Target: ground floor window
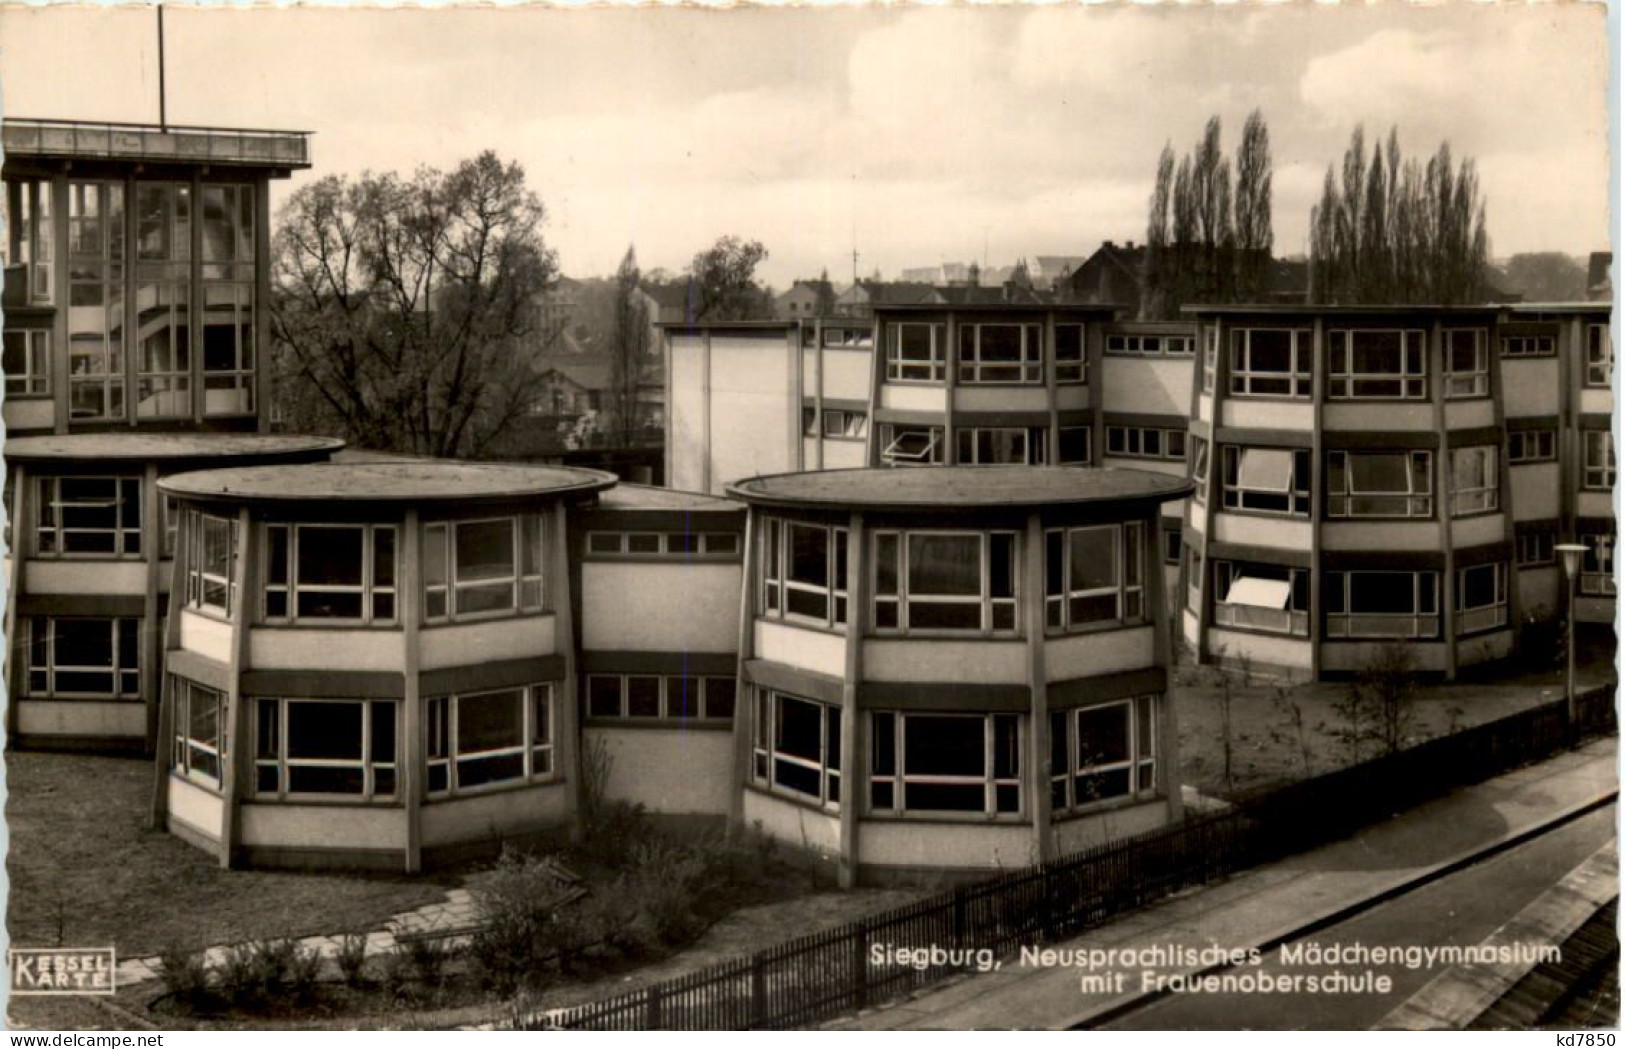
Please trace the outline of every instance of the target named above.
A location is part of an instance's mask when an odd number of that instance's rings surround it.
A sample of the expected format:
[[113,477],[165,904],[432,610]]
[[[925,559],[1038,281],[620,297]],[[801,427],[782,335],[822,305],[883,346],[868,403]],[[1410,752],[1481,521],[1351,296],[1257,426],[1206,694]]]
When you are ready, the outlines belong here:
[[1327,573],[1325,600],[1327,609],[1327,638],[1436,638],[1439,633],[1438,602],[1438,572],[1351,571]]
[[1507,567],[1505,563],[1493,563],[1460,569],[1457,574],[1456,604],[1457,618],[1457,634],[1463,635],[1506,626],[1508,619]]
[[765,689],[757,691],[753,740],[752,781],[774,792],[790,794],[831,809],[839,807],[839,786],[842,769],[841,740],[841,708]]
[[140,618],[39,617],[29,622],[27,694],[61,698],[140,699]]
[[1019,718],[1016,714],[959,714],[874,712],[871,716],[870,808],[878,812],[1007,814],[1015,815],[1021,812]]
[[678,675],[590,674],[587,678],[588,717],[634,721],[663,719],[677,721],[702,720],[727,721],[732,719],[735,705],[735,679],[731,677],[706,677]]
[[552,684],[538,684],[524,687],[431,698],[428,703],[427,791],[432,794],[454,794],[490,787],[550,778],[554,773],[554,690]]
[[1307,570],[1276,565],[1215,560],[1215,589],[1214,622],[1219,625],[1245,628],[1302,637],[1309,637],[1309,574]]
[[174,727],[171,768],[184,777],[218,787],[228,748],[228,734],[225,730],[227,698],[223,693],[171,675],[172,714]]
[[1591,533],[1579,535],[1579,542],[1588,547],[1583,557],[1579,582],[1579,589],[1582,594],[1592,596],[1614,596],[1616,592],[1615,570],[1614,561],[1616,536],[1612,534]]
[[302,699],[260,699],[255,700],[255,792],[261,796],[340,796],[366,798],[391,798],[397,793],[398,740],[398,702],[394,700]]
[[1051,811],[1059,813],[1086,808],[1100,802],[1149,794],[1156,790],[1156,743],[1157,695],[1145,695],[1064,711],[1051,712]]

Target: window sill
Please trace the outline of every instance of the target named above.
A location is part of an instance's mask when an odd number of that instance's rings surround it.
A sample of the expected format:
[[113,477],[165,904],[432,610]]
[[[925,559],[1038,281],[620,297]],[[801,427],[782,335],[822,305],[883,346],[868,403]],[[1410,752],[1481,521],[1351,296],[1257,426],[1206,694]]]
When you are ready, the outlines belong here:
[[1425,396],[1359,397],[1328,395],[1326,399],[1328,403],[1357,404],[1402,404],[1406,403],[1424,405],[1429,403],[1429,398]]
[[1325,519],[1329,523],[1352,522],[1392,523],[1407,522],[1433,522],[1437,520],[1437,516],[1431,513],[1423,515],[1336,515],[1328,514]]
[[59,562],[114,563],[141,563],[148,559],[143,554],[98,554],[48,553],[37,552],[29,556],[28,560]]
[[231,625],[233,621],[229,613],[214,609],[188,604],[182,604],[181,607],[183,611],[196,615],[202,618],[227,625]]
[[733,719],[706,719],[606,717],[589,715],[583,719],[583,728],[594,729],[609,729],[697,731],[727,733],[733,730]]
[[360,632],[399,633],[403,628],[399,622],[381,623],[368,623],[350,620],[324,619],[304,619],[302,620],[259,620],[251,625],[256,629],[281,630],[308,630],[312,629],[349,632],[356,631]]
[[1227,395],[1227,399],[1234,400],[1291,403],[1312,403],[1313,399],[1311,395],[1292,395],[1258,394],[1232,392]]
[[833,626],[784,616],[766,615],[759,614],[756,618],[757,622],[769,623],[797,629],[802,629],[844,638],[848,632],[845,625]]
[[6,391],[4,397],[7,402],[22,401],[53,401],[55,396],[48,392],[37,392],[29,393]]
[[171,768],[169,774],[171,780],[199,789],[214,797],[224,799],[223,790],[217,781],[211,781],[198,778]]
[[146,702],[142,697],[134,695],[90,694],[83,693],[69,694],[60,694],[23,692],[19,699],[23,701],[32,701],[74,703],[114,703],[136,705],[142,705]]
[[254,794],[242,800],[247,804],[285,806],[305,806],[335,809],[342,808],[388,811],[406,809],[406,804],[401,798],[393,797],[370,800],[355,796],[325,795],[264,795]]
[[1125,809],[1166,801],[1166,795],[1159,791],[1148,791],[1132,795],[1100,800],[1085,806],[1079,806],[1062,810],[1052,810],[1051,824],[1094,817]]
[[807,796],[773,789],[755,781],[746,783],[744,789],[760,796],[783,802],[822,816],[834,818],[840,815],[839,804],[818,802]]
[[705,564],[738,564],[742,561],[740,554],[725,555],[683,554],[679,555],[657,554],[618,554],[585,552],[582,556],[583,563],[684,564],[694,563]]
[[1230,515],[1278,520],[1286,519],[1293,520],[1310,521],[1310,514],[1306,511],[1301,512],[1285,511],[1272,511],[1249,508],[1244,508],[1224,506],[1222,512]]
[[943,630],[883,630],[875,629],[862,636],[869,640],[972,641],[1021,641],[1026,636],[1020,631]]
[[1468,511],[1452,513],[1452,520],[1460,520],[1487,517],[1501,513],[1500,507],[1496,506],[1482,509],[1476,509]]
[[454,803],[461,800],[520,792],[527,790],[559,786],[566,782],[562,776],[556,775],[521,781],[510,781],[471,788],[462,788],[457,790],[425,794],[424,804]]
[[1226,624],[1213,620],[1208,625],[1210,629],[1220,629],[1231,633],[1282,638],[1307,642],[1313,639],[1308,631],[1301,633],[1272,630],[1263,628]]
[[506,610],[494,612],[470,614],[453,618],[437,618],[432,620],[426,619],[420,625],[420,630],[431,630],[449,627],[476,625],[522,619],[539,618],[553,614],[547,609],[515,611]]
[[1130,622],[1117,621],[1062,628],[1046,628],[1045,640],[1057,640],[1069,637],[1106,633],[1123,630],[1144,628],[1151,625],[1150,621],[1143,620]]
[[1030,826],[1031,814],[1003,812],[998,813],[902,812],[891,810],[865,811],[861,817],[865,822],[897,824],[965,826],[1015,826],[1019,827]]

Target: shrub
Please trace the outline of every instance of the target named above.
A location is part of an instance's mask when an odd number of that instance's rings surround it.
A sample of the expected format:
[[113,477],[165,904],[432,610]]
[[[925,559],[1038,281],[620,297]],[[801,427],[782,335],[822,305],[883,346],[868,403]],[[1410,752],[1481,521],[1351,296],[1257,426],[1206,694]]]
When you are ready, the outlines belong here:
[[262,993],[258,967],[259,945],[258,940],[227,946],[217,971],[220,992],[228,1001],[238,1005],[247,1005],[259,998]]
[[286,960],[283,974],[286,987],[296,1001],[306,1002],[313,996],[322,966],[322,956],[316,948],[290,943],[291,949]]
[[399,943],[381,956],[379,965],[380,983],[384,991],[393,997],[398,996],[403,992],[412,979],[412,964],[405,946]]
[[177,1001],[189,1007],[195,1007],[209,996],[209,972],[203,953],[179,944],[172,943],[164,947],[159,954],[160,974],[165,986]]
[[483,981],[506,992],[520,985],[528,975],[540,969],[551,950],[552,934],[548,927],[560,891],[553,870],[546,859],[505,849],[492,871],[472,893],[484,924],[471,941],[470,952]]
[[695,911],[696,902],[703,898],[705,861],[692,851],[667,842],[652,840],[642,843],[634,852],[632,870],[626,884],[628,895],[644,913],[657,938],[668,944],[682,943],[696,936],[704,927],[703,919]]
[[405,945],[411,976],[424,985],[439,984],[444,976],[445,968],[456,952],[449,940],[437,938],[418,938],[407,941]]
[[640,846],[654,839],[655,834],[642,805],[619,800],[603,801],[595,807],[591,815],[584,817],[581,840],[576,844],[575,851],[582,860],[610,869],[621,869]]
[[365,933],[348,933],[341,938],[335,960],[346,986],[359,987],[364,983],[367,937]]

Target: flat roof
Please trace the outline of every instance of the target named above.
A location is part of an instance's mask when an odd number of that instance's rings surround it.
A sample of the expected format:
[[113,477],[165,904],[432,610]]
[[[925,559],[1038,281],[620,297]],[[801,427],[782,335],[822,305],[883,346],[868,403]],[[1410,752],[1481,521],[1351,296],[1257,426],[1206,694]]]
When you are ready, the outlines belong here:
[[1530,302],[1510,304],[1508,308],[1515,313],[1561,313],[1566,312],[1590,314],[1594,313],[1607,314],[1611,313],[1613,304],[1609,301],[1574,301],[1572,302]]
[[310,168],[309,131],[148,124],[7,117],[0,125],[0,141],[8,158],[100,159],[297,169]]
[[911,303],[877,304],[870,307],[875,314],[888,313],[949,312],[962,313],[986,312],[991,313],[1083,313],[1111,315],[1128,308],[1121,304],[1077,303],[1068,302],[967,302],[963,303]]
[[211,433],[183,433],[104,432],[61,435],[46,435],[9,438],[4,442],[3,451],[6,458],[19,461],[144,460],[176,460],[303,456],[322,452],[335,453],[345,446],[343,439],[318,436]]
[[1312,304],[1286,303],[1282,304],[1191,304],[1181,306],[1181,312],[1192,315],[1216,314],[1299,315],[1309,316],[1318,315],[1347,316],[1381,314],[1478,314],[1499,312],[1509,308],[1506,304],[1491,303],[1446,305],[1438,304]]
[[573,467],[480,463],[441,460],[260,466],[184,473],[161,480],[158,487],[173,494],[210,500],[252,502],[415,503],[478,500],[491,501],[598,491],[614,486],[617,478],[605,472]]
[[771,475],[747,479],[728,487],[728,493],[757,505],[846,509],[939,509],[944,510],[1148,501],[1160,503],[1184,497],[1195,489],[1188,478],[1136,469],[1060,466],[935,466],[915,468],[878,467]]
[[704,493],[670,489],[622,482],[615,487],[601,493],[598,504],[602,509],[663,510],[710,512],[739,512],[745,507],[738,501]]

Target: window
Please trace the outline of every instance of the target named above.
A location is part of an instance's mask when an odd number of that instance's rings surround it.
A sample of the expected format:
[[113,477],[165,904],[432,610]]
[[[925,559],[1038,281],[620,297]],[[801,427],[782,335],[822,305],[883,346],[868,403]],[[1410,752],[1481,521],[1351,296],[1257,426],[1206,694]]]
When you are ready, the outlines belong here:
[[760,615],[831,628],[844,627],[847,621],[847,529],[764,517],[760,550],[762,585],[759,607]]
[[25,302],[31,305],[49,305],[53,303],[54,268],[52,262],[54,243],[51,210],[52,189],[49,180],[7,179],[5,183],[7,205],[6,284],[12,284],[20,278]]
[[1156,792],[1156,729],[1158,696],[1144,695],[1051,714],[1051,806],[1055,814],[1084,809],[1101,802],[1145,796]]
[[875,812],[916,813],[1021,814],[1020,718],[1014,714],[965,714],[876,712],[871,715],[870,809]]
[[1498,508],[1499,496],[1497,477],[1497,449],[1493,446],[1450,449],[1451,475],[1451,509],[1453,517],[1490,511]]
[[1045,431],[1041,428],[962,428],[955,431],[957,444],[957,460],[960,464],[983,465],[1001,464],[1034,465],[1043,464],[1046,460]]
[[1190,447],[1190,477],[1197,483],[1191,497],[1199,503],[1205,502],[1207,495],[1210,444],[1205,438],[1190,436],[1188,440]]
[[1109,425],[1106,429],[1108,456],[1184,461],[1186,448],[1186,432],[1181,429],[1166,429],[1150,427]]
[[823,436],[832,439],[861,440],[867,436],[868,418],[865,412],[837,409],[825,409],[823,419]]
[[397,793],[398,739],[397,723],[399,703],[395,700],[301,699],[255,699],[255,795],[262,797],[336,796],[389,799]]
[[1312,357],[1310,333],[1291,329],[1238,329],[1231,333],[1230,390],[1231,395],[1306,398],[1312,393]]
[[1612,490],[1616,476],[1616,460],[1611,430],[1585,430],[1583,434],[1584,455],[1582,487],[1587,490]]
[[163,532],[161,554],[162,558],[173,558],[178,548],[177,540],[181,515],[180,508],[174,497],[164,494],[159,498]]
[[1221,447],[1223,470],[1223,504],[1226,509],[1307,517],[1310,505],[1310,455],[1309,450],[1248,447],[1226,445]]
[[587,535],[587,555],[598,560],[622,557],[641,560],[650,558],[738,560],[740,547],[740,535],[729,532],[679,532],[669,533],[592,531]]
[[1113,355],[1132,356],[1190,356],[1194,354],[1195,337],[1187,334],[1143,334],[1111,333],[1106,336],[1106,352]]
[[36,697],[140,700],[140,618],[37,617],[29,620],[27,695]]
[[1206,394],[1215,392],[1219,341],[1219,332],[1216,324],[1209,324],[1204,330],[1204,340],[1201,383],[1201,391]]
[[1214,622],[1220,625],[1304,637],[1309,636],[1309,577],[1307,571],[1286,566],[1220,561],[1213,562],[1215,578]]
[[1505,563],[1494,563],[1458,569],[1456,594],[1457,634],[1464,635],[1504,627],[1508,622],[1507,567]]
[[1360,452],[1333,451],[1328,453],[1328,516],[1335,518],[1381,518],[1428,517],[1432,516],[1431,453],[1426,451]]
[[225,694],[170,675],[174,730],[171,769],[186,778],[218,788],[228,748],[229,734],[226,730],[227,698]]
[[1355,330],[1334,330],[1329,333],[1330,359],[1330,379],[1327,396],[1331,399],[1397,399],[1418,400],[1427,398],[1425,354],[1425,333],[1418,329],[1390,330],[1359,329]]
[[1087,426],[1061,426],[1058,431],[1059,446],[1058,451],[1060,464],[1073,464],[1088,465],[1092,459],[1091,450],[1092,428]]
[[238,542],[238,520],[217,517],[193,510],[187,513],[187,603],[189,607],[208,610],[227,617],[231,616],[236,583],[233,574]]
[[249,414],[255,410],[253,397],[255,357],[255,252],[254,187],[249,185],[206,185],[202,187],[200,217],[203,227],[202,288],[205,413],[209,415]]
[[1444,329],[1443,334],[1445,349],[1445,398],[1467,398],[1489,396],[1488,350],[1486,332],[1482,329]]
[[551,779],[554,774],[554,686],[546,683],[487,692],[431,698],[428,703],[427,791],[431,794],[455,794],[493,786]]
[[882,531],[874,533],[874,588],[873,620],[875,631],[891,633],[932,632],[1011,633],[1016,630],[1016,541],[1014,533]]
[[139,556],[142,551],[142,481],[136,478],[64,476],[39,478],[36,553],[43,557],[102,557]]
[[1353,571],[1328,573],[1325,599],[1327,611],[1327,638],[1436,638],[1439,633],[1438,608],[1438,576],[1436,572]]
[[1181,528],[1165,526],[1162,533],[1163,541],[1163,560],[1166,565],[1177,566],[1180,562],[1183,543]]
[[1579,584],[1580,593],[1589,596],[1614,596],[1616,592],[1615,568],[1614,563],[1616,536],[1611,533],[1581,533],[1577,540],[1588,548],[1583,556]]
[[1611,382],[1613,355],[1609,326],[1605,324],[1592,324],[1587,326],[1585,385],[1591,387],[1609,387]]
[[683,722],[694,720],[728,721],[733,717],[735,698],[735,679],[731,677],[704,677],[679,675],[589,674],[586,682],[587,710],[589,718],[628,720],[651,720],[662,719]]
[[1201,597],[1203,582],[1203,554],[1198,545],[1187,545],[1185,549],[1187,557],[1186,576],[1186,607],[1192,612],[1199,613],[1201,608]]
[[1048,531],[1045,538],[1046,626],[1051,631],[1085,630],[1104,625],[1136,624],[1145,620],[1143,578],[1143,526],[1139,521]]
[[889,327],[887,343],[887,381],[941,382],[945,374],[945,338],[943,325],[924,323],[898,323]]
[[5,376],[5,392],[8,397],[45,396],[51,393],[50,368],[50,349],[51,331],[45,330],[5,329],[3,333],[3,369]]
[[396,527],[389,525],[268,524],[265,529],[264,617],[269,620],[341,620],[387,624],[396,620]]
[[1555,563],[1555,534],[1550,530],[1519,532],[1516,537],[1516,559],[1521,568]]
[[943,428],[883,424],[880,428],[881,459],[884,464],[890,466],[907,466],[929,464],[940,464],[944,461]]
[[1508,435],[1508,454],[1509,462],[1515,464],[1555,460],[1556,431],[1549,429],[1540,430],[1510,431]]
[[982,384],[1038,383],[1043,381],[1043,325],[1033,324],[986,323],[962,325],[958,330],[959,338],[958,380],[963,383]]
[[68,184],[69,207],[68,224],[69,277],[67,330],[70,416],[82,420],[116,420],[125,418],[124,384],[125,318],[124,184],[120,182],[74,182]]
[[427,621],[443,621],[476,616],[542,610],[544,600],[543,543],[544,528],[540,514],[425,524],[423,562],[425,617]]
[[1081,384],[1087,382],[1087,362],[1084,324],[1055,324],[1055,371],[1057,384]]
[[136,298],[138,317],[135,349],[137,360],[136,415],[145,418],[189,418],[191,414],[191,185],[180,183],[140,182],[135,186],[136,238]]
[[755,723],[753,727],[752,781],[770,791],[792,795],[830,809],[839,808],[839,783],[842,770],[841,749],[841,708],[764,689],[757,689],[755,696]]
[[1548,334],[1538,335],[1513,335],[1503,336],[1501,342],[1502,357],[1550,357],[1556,355],[1556,336]]

